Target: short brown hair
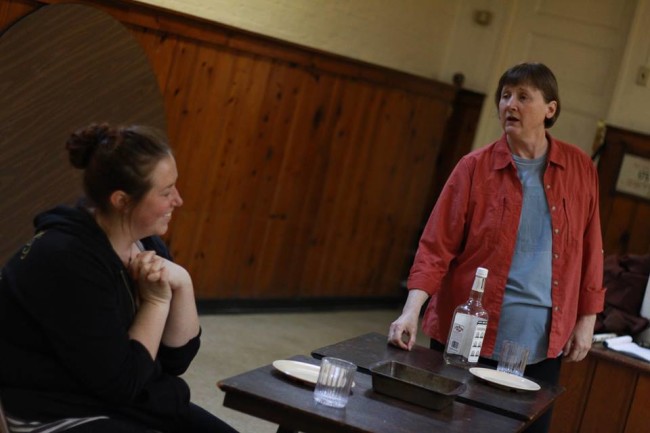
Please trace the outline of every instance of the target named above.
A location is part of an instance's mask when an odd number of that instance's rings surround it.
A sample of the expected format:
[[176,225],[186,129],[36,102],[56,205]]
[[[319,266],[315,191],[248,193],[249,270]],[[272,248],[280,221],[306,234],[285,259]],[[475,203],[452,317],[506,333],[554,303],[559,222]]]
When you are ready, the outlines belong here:
[[84,169],[83,185],[87,200],[101,211],[108,211],[111,193],[120,190],[128,194],[135,204],[141,200],[151,187],[150,175],[157,163],[164,158],[171,155],[171,150],[163,133],[153,128],[138,125],[121,127],[112,126],[106,123],[99,124],[95,123],[79,129],[71,134],[66,143],[70,162],[75,168]]
[[512,86],[515,85],[526,84],[540,90],[546,103],[556,101],[557,106],[553,118],[546,118],[544,121],[545,128],[549,128],[553,126],[560,114],[560,101],[557,81],[555,76],[551,70],[545,65],[541,63],[521,63],[510,68],[504,72],[500,79],[495,95],[495,102],[498,109],[502,91],[504,86],[508,85]]

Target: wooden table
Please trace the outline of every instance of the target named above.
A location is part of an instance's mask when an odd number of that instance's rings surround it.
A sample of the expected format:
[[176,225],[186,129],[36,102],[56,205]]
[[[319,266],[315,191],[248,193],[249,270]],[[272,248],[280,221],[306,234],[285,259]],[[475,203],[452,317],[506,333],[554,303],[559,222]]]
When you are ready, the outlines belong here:
[[[317,404],[313,401],[313,387],[289,378],[269,365],[220,381],[217,386],[225,392],[224,406],[279,424],[278,433],[300,432],[309,433],[411,433],[484,431],[493,433],[520,432],[547,408],[561,391],[561,388],[543,386],[542,390],[534,393],[513,392],[495,388],[478,381],[465,370],[442,365],[441,353],[419,346],[409,353],[386,345],[386,335],[371,333],[315,350],[312,356],[319,357],[330,355],[350,360],[359,366],[355,379],[355,384],[346,409],[336,409]],[[441,411],[435,411],[377,393],[373,391],[371,377],[367,372],[370,365],[377,361],[388,359],[402,361],[421,368],[425,366],[432,371],[437,369],[440,373],[464,382],[468,385],[467,391],[449,406]],[[299,355],[291,358],[298,361],[319,364],[319,360],[305,356]],[[508,403],[498,404],[498,399],[505,399]]]
[[517,392],[510,390],[496,388],[474,377],[464,369],[447,365],[439,352],[417,345],[410,351],[406,351],[387,344],[387,336],[376,333],[369,333],[339,343],[314,350],[311,355],[317,358],[321,358],[325,356],[331,356],[345,359],[356,364],[361,371],[369,372],[369,367],[376,362],[387,360],[399,361],[416,367],[435,372],[441,375],[466,383],[467,387],[466,391],[457,397],[458,401],[508,416],[529,422],[537,418],[543,413],[550,408],[554,400],[564,391],[563,387],[540,383],[541,390],[534,392]]

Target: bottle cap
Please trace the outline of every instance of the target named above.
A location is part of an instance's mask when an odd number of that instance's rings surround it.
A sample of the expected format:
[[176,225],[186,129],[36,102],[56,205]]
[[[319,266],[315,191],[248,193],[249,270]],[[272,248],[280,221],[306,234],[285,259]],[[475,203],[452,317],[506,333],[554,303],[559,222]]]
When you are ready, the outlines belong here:
[[483,278],[487,278],[488,274],[488,269],[480,267],[476,269],[476,276]]

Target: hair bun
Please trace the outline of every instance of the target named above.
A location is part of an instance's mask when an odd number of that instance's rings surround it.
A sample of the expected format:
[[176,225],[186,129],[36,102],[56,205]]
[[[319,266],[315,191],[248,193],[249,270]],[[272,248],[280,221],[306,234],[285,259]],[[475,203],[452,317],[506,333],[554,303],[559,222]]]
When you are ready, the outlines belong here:
[[66,142],[66,148],[69,154],[69,159],[73,167],[81,169],[85,169],[89,164],[98,147],[102,144],[109,144],[109,138],[115,134],[109,124],[104,123],[100,124],[95,123],[79,129],[72,133]]

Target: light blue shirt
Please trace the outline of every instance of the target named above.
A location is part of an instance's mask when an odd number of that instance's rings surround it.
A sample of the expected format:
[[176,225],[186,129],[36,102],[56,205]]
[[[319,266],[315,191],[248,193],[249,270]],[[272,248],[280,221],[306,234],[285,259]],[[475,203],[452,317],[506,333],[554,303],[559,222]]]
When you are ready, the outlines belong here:
[[547,359],[552,301],[551,296],[552,236],[551,219],[543,185],[543,176],[546,163],[546,156],[531,160],[513,156],[523,190],[523,198],[522,209],[514,254],[506,285],[493,359],[498,359],[503,340],[512,340],[529,348],[528,365]]

